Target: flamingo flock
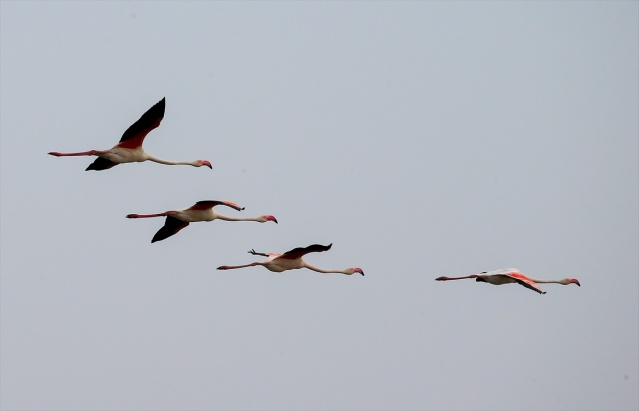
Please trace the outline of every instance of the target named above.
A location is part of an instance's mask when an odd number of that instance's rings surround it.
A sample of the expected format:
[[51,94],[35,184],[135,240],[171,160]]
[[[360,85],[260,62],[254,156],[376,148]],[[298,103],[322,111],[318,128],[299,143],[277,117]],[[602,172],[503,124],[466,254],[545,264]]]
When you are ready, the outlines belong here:
[[[93,156],[97,158],[85,169],[99,171],[109,169],[119,164],[149,161],[165,165],[188,165],[199,168],[203,166],[213,169],[209,160],[179,161],[172,161],[160,159],[149,154],[142,147],[145,138],[153,130],[159,126],[164,117],[166,102],[164,97],[148,110],[124,132],[118,144],[107,150],[93,150],[67,153],[57,152],[50,152],[47,154],[58,157],[75,156]],[[277,224],[277,219],[272,215],[267,214],[254,217],[233,217],[218,213],[214,208],[218,206],[225,206],[240,212],[245,209],[237,204],[229,201],[209,200],[202,200],[185,209],[149,214],[129,214],[125,217],[131,219],[165,217],[164,224],[151,239],[151,244],[173,236],[193,222],[208,222],[216,220],[233,221],[273,222]],[[304,247],[298,247],[283,253],[260,253],[250,249],[249,254],[267,257],[267,260],[240,265],[220,265],[217,270],[227,270],[261,266],[272,272],[281,272],[304,268],[320,273],[328,274],[332,273],[348,275],[359,274],[364,276],[364,271],[358,267],[351,267],[343,269],[323,269],[310,264],[302,258],[308,254],[329,251],[333,243],[328,245],[314,244]],[[466,279],[472,279],[494,285],[512,284],[516,283],[540,294],[547,293],[539,288],[538,284],[554,283],[564,285],[575,284],[580,287],[580,282],[572,277],[559,280],[544,280],[532,279],[513,267],[458,277],[437,276],[436,281],[446,281]]]
[[[154,105],[124,132],[118,144],[107,150],[94,150],[67,153],[57,152],[49,152],[48,154],[56,157],[75,156],[94,156],[98,157],[85,170],[102,171],[124,163],[151,161],[166,165],[189,165],[195,167],[205,166],[212,169],[211,163],[207,160],[181,161],[172,161],[160,159],[145,152],[142,146],[145,138],[149,133],[160,125],[165,113],[166,100],[163,98]],[[159,229],[151,239],[151,243],[161,241],[173,236],[193,222],[208,222],[216,220],[233,221],[250,221],[262,223],[269,222],[279,223],[276,217],[268,214],[255,217],[234,217],[222,214],[213,209],[217,206],[225,206],[241,212],[244,208],[235,203],[229,201],[209,200],[203,200],[197,202],[189,208],[150,214],[129,214],[125,217],[131,219],[165,217],[164,225]],[[326,246],[314,245],[304,248],[297,248],[283,254],[269,254],[269,262],[251,264],[255,265],[263,265],[272,271],[278,272],[300,268],[306,268],[323,273],[335,273],[352,274],[356,272],[363,275],[363,271],[359,268],[351,268],[343,270],[324,270],[313,266],[302,260],[302,256],[310,252],[328,251],[332,245]],[[229,269],[238,267],[222,266],[218,269]],[[268,255],[252,252],[256,255]]]

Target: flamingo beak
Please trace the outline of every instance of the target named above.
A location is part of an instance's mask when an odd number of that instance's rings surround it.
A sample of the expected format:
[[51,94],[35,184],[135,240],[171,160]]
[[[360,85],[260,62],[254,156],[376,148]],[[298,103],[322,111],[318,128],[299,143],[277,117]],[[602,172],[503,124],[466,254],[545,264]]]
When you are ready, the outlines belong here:
[[210,168],[211,170],[212,168],[212,166],[210,162],[205,160],[204,162],[203,160],[203,165],[204,165]]
[[572,282],[577,285],[580,286],[580,284],[578,280],[577,279],[573,279]]
[[357,268],[353,271],[359,273],[363,276],[364,276],[364,273],[362,269],[358,268]]
[[278,223],[277,219],[273,216],[267,216],[267,220],[275,222],[276,224]]

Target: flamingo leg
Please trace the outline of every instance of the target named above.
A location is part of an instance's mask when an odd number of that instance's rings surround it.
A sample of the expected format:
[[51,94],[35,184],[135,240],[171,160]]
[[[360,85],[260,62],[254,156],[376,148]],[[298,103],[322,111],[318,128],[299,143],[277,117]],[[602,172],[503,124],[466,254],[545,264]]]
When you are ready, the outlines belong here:
[[94,150],[89,150],[91,151],[80,152],[70,153],[50,152],[47,154],[59,157],[62,156],[86,156],[97,155],[106,153],[106,151]]
[[465,279],[476,278],[479,276],[475,275],[468,275],[470,276],[456,277],[444,277],[446,276],[439,277],[435,279],[437,281],[441,281],[456,280]]
[[129,214],[125,217],[128,218],[143,218],[160,217],[168,215],[165,213],[159,213],[157,214]]
[[232,266],[225,265],[217,267],[218,270],[223,270],[236,269],[250,267],[260,265],[264,265],[264,263],[256,262],[248,264],[244,265]]
[[247,252],[253,255],[258,255],[268,257],[269,255],[265,253],[263,253],[255,252],[254,248]]

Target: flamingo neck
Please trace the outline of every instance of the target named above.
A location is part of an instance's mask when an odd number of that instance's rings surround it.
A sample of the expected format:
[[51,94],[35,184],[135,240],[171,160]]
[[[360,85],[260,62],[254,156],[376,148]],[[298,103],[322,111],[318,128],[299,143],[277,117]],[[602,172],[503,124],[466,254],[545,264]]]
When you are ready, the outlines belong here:
[[162,159],[149,155],[147,155],[147,160],[161,164],[168,165],[190,165],[196,167],[197,167],[196,161],[178,161],[180,162],[166,160]]
[[532,279],[530,280],[536,283],[542,284],[555,283],[560,284],[564,284],[564,281],[562,280],[546,280]]
[[223,215],[218,213],[215,218],[227,221],[258,221],[258,217],[234,217]]
[[321,273],[335,273],[346,274],[346,270],[330,270],[322,269],[320,268],[304,262],[303,268],[304,267],[314,271]]

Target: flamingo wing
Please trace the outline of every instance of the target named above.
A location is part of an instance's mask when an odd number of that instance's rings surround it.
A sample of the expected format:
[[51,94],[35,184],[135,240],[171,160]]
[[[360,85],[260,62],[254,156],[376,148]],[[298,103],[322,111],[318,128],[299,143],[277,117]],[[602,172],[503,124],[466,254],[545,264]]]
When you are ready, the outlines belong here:
[[146,112],[134,123],[125,131],[120,140],[118,146],[125,148],[133,149],[141,146],[146,135],[151,131],[159,126],[164,116],[165,110],[165,98],[163,98]]
[[545,294],[546,293],[539,288],[536,283],[529,278],[520,273],[516,272],[509,273],[504,275],[506,275],[514,280],[519,284],[525,287],[541,294]]
[[161,241],[169,237],[174,235],[182,229],[189,225],[189,223],[178,219],[171,216],[167,216],[165,222],[164,226],[153,236],[152,242]]
[[98,157],[84,170],[86,171],[93,170],[100,171],[108,169],[113,167],[119,164],[105,158],[99,157]]
[[188,209],[193,210],[204,210],[209,209],[217,205],[224,205],[235,209],[238,211],[244,210],[244,207],[240,207],[240,206],[232,202],[225,201],[209,200],[202,200],[204,201],[199,201]]
[[301,257],[308,253],[315,252],[323,252],[328,250],[332,247],[332,243],[327,246],[322,245],[318,244],[314,244],[306,247],[299,247],[286,252],[276,258],[292,259],[296,259]]

